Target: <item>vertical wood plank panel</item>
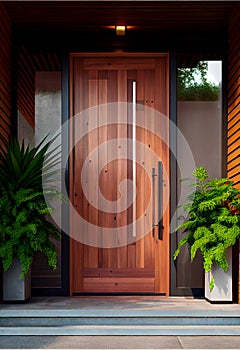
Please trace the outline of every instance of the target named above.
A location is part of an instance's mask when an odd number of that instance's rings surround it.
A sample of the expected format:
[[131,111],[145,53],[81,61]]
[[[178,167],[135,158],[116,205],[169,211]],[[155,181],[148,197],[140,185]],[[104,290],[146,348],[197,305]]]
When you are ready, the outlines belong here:
[[[127,98],[130,103],[128,110],[128,131],[127,129],[128,140],[132,140],[133,132],[132,122],[133,120],[133,112],[132,108],[133,98],[133,81],[137,81],[137,70],[134,70],[128,69],[127,74],[127,84],[128,94]],[[128,254],[127,264],[128,268],[136,268],[136,243],[132,243],[127,246],[127,256]],[[133,148],[131,145],[128,149],[128,157],[129,159],[127,171],[127,175],[128,179],[133,180],[133,163],[131,159],[133,158]],[[133,219],[133,210],[137,209],[137,206],[131,205],[129,208],[127,215],[128,219],[128,223],[132,223]],[[128,240],[132,241],[132,237],[133,233],[129,231],[128,234]],[[128,201],[131,203],[132,199]]]
[[[107,71],[103,70],[98,72],[99,80],[99,103],[101,106],[101,111],[102,111],[99,122],[102,123],[103,126],[99,128],[99,142],[102,146],[102,153],[99,159],[99,172],[101,169],[101,174],[99,180],[99,186],[101,191],[104,186],[105,179],[104,178],[107,171],[107,126],[106,127],[107,121],[107,87],[108,83],[107,80],[108,78]],[[105,259],[107,251],[106,249],[100,248],[98,254],[99,262],[99,268],[103,267],[108,266],[108,258]],[[105,220],[104,214],[102,211],[100,216],[99,214],[99,221],[100,231],[103,226],[104,228]],[[99,198],[99,206],[101,206],[101,202]],[[99,246],[102,247],[102,241]]]
[[[89,128],[91,131],[93,127],[95,131],[88,134],[88,145],[89,153],[93,151],[98,145],[98,130],[95,125],[98,125],[98,108],[97,106],[99,102],[98,99],[98,71],[92,69],[91,74],[89,81],[89,107],[91,108],[91,117],[89,120]],[[88,191],[90,203],[88,220],[94,225],[98,226],[98,212],[96,209],[98,206],[98,179],[96,175],[98,172],[98,156],[93,159],[89,159],[88,168],[88,177],[90,180],[93,176],[95,180],[89,183],[89,191]],[[89,267],[98,268],[98,248],[90,246],[88,248],[88,265],[85,267]],[[91,107],[96,107],[92,109]]]
[[[137,185],[139,197],[137,203],[137,218],[141,217],[144,213],[145,205],[145,177],[144,170],[146,165],[145,159],[145,155],[144,153],[140,155],[142,171],[137,171]],[[144,74],[145,74],[144,70],[138,70],[137,75],[137,101],[138,105],[143,104],[143,110],[140,110],[140,105],[137,109],[137,118],[143,117],[144,113],[144,103],[145,93]],[[145,259],[144,258],[144,244],[145,240],[143,236],[143,238],[137,240],[136,245],[136,268],[144,268]],[[144,140],[145,132],[143,128],[137,127],[136,133],[136,137],[138,141],[144,144]],[[140,228],[144,230],[144,222],[143,220]]]
[[[118,164],[117,160],[112,162],[109,162],[108,166],[108,170],[109,182],[105,184],[108,188],[108,197],[110,201],[116,201],[118,197],[118,185],[117,181],[118,177]],[[108,72],[108,103],[113,103],[118,101],[118,70],[113,70]],[[108,249],[109,261],[109,267],[113,268],[117,267],[117,261],[118,253],[117,248]],[[118,135],[117,136],[118,129],[117,125],[112,125],[108,124],[108,141],[112,139],[116,140]],[[117,227],[117,215],[116,217],[117,210],[117,206],[118,205],[114,204],[114,215],[109,215],[110,222],[109,220],[110,227]],[[117,114],[117,105],[114,105],[114,107],[110,109],[109,113]],[[109,159],[111,159],[112,153],[116,151],[111,148],[112,147],[108,147],[108,153]]]
[[[69,137],[70,147],[75,144],[75,139],[78,137],[79,127],[80,120],[76,123],[74,120],[74,116],[81,112],[82,108],[83,92],[82,69],[81,61],[72,59],[74,60],[70,60],[70,81],[72,82],[70,85],[70,132]],[[75,176],[76,173],[80,175],[82,167],[82,162],[81,145],[77,144],[70,155],[69,164],[69,190],[70,200],[75,209],[79,212],[83,205],[83,196],[80,178]],[[76,291],[81,291],[83,288],[83,245],[78,240],[78,236],[70,239],[70,264],[71,268],[70,275],[70,296]],[[71,232],[78,232],[77,223],[70,219],[70,226]],[[78,160],[75,164],[75,152],[79,154]],[[78,93],[73,96],[73,92],[78,91]],[[78,191],[75,190],[77,186]]]
[[[88,134],[89,126],[88,128],[89,122],[89,109],[88,111],[89,105],[89,71],[83,70],[82,96],[82,109],[84,112],[84,117],[81,124],[83,133],[87,136],[83,138],[82,149],[80,154],[82,155],[82,163],[86,160],[89,154]],[[89,237],[89,230],[87,225],[83,233],[82,231],[80,235],[84,235],[84,242],[86,242],[83,247],[83,251],[84,267],[88,266],[89,256],[89,250],[87,245]],[[82,206],[83,208],[83,217],[87,222],[89,215],[89,203],[83,192]],[[87,171],[85,174],[81,176],[82,181],[82,185],[85,191],[88,197],[89,185],[89,181],[90,181]],[[80,178],[80,173],[79,176]],[[76,189],[77,191],[77,186]]]
[[[118,124],[117,133],[118,139],[127,139],[127,108],[125,104],[121,104],[123,102],[127,102],[127,88],[126,90],[127,82],[127,70],[118,71],[118,100],[120,103],[118,106],[118,120],[121,120],[122,124]],[[117,250],[117,268],[127,268],[127,246],[122,244],[127,241],[127,229],[123,235],[119,234],[118,239],[120,246]],[[118,162],[117,185],[119,185],[122,181],[127,179],[127,160],[122,159],[121,161],[119,158]],[[121,212],[119,206],[117,206],[117,225],[122,226],[127,226],[127,209]],[[122,190],[127,194],[128,193],[126,184]],[[123,149],[118,149],[118,159],[121,153]],[[124,202],[125,206],[127,206],[127,201]],[[124,157],[127,157],[126,153]]]
[[[148,124],[154,131],[154,109],[153,111],[154,105],[154,87],[155,89],[154,82],[154,70],[146,70],[145,73],[145,106],[148,106],[147,112],[145,115],[145,126],[146,124],[145,133],[145,144],[148,148],[154,152],[155,138],[153,134],[149,130]],[[152,232],[149,232],[144,238],[144,249],[145,253],[144,258],[144,266],[153,268],[154,254],[153,245]],[[145,216],[145,220],[147,223],[147,227],[152,227],[152,215],[147,215],[149,216]],[[147,183],[145,183],[145,197],[152,189],[147,187]],[[153,159],[150,159],[149,166],[152,168],[157,166],[153,161]],[[146,150],[145,158],[150,156],[149,155]],[[149,118],[151,123],[149,125]]]

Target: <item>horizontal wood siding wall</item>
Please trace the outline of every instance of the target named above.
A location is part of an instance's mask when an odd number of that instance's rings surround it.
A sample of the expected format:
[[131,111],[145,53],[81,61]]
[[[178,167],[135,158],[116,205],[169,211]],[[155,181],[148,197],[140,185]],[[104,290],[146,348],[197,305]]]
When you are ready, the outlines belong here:
[[[8,141],[11,134],[11,72],[12,68],[11,63],[11,23],[9,18],[2,3],[0,1],[0,65],[0,145],[3,146],[2,138],[7,141]],[[0,266],[0,300],[2,300],[2,266]]]
[[35,121],[35,68],[32,62],[32,59],[25,47],[21,47],[18,54],[17,65],[17,71],[18,75],[17,84],[17,106],[18,110],[34,129]]
[[31,126],[34,128],[35,124],[35,75],[36,71],[61,71],[61,66],[59,56],[58,54],[54,53],[32,52],[31,49],[24,46],[19,48],[17,64],[18,78],[17,103],[18,109]]
[[11,133],[11,23],[9,18],[1,2],[0,3],[0,34],[1,38],[0,43],[0,135],[6,140],[8,140]]
[[[229,26],[229,41],[228,64],[228,135],[228,144],[227,167],[228,177],[232,179],[235,182],[236,186],[240,188],[240,4],[237,4],[230,19]],[[238,278],[238,301],[240,304],[240,285],[239,262],[240,242],[239,244],[239,248],[235,258],[238,265],[238,270],[234,278]]]
[[228,74],[228,143],[228,176],[235,182],[238,187],[240,187],[240,8],[239,4],[235,9],[229,25],[229,52],[228,65],[229,69]]

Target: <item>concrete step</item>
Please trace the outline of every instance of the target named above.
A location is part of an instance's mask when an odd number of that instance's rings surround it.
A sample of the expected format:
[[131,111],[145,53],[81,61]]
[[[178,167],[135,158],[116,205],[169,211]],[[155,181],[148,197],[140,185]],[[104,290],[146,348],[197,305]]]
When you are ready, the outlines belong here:
[[51,309],[43,310],[0,310],[0,335],[91,335],[160,335],[240,335],[240,311],[208,310],[113,310],[89,310],[55,310]]
[[213,336],[240,336],[240,326],[129,326],[91,326],[74,326],[52,327],[0,327],[0,335],[7,336],[52,336],[50,335],[59,336],[191,336],[195,335],[202,336],[200,335]]
[[233,318],[213,318],[205,317],[207,318],[189,317],[178,317],[180,318],[175,317],[143,318],[145,317],[125,318],[105,318],[107,317],[99,318],[76,318],[67,318],[69,317],[61,318],[50,317],[48,318],[36,318],[8,318],[0,321],[0,326],[11,327],[46,327],[50,326],[54,327],[67,326],[107,326],[111,325],[120,326],[125,326],[129,325],[138,326],[184,326],[198,325],[207,326],[216,326],[220,325],[229,326],[238,326],[240,321]]

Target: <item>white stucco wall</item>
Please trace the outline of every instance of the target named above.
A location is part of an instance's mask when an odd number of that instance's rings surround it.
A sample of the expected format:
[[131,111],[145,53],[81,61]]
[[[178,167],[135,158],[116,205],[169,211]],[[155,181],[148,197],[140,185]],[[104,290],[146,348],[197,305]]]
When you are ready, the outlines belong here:
[[[206,168],[210,178],[218,177],[222,177],[222,155],[221,157],[222,144],[221,107],[218,101],[211,102],[185,101],[183,102],[178,102],[177,108],[178,114],[178,127],[190,146],[195,162],[195,167],[202,167]],[[178,287],[204,288],[204,276],[200,253],[192,263],[190,263],[188,246],[184,246],[178,260],[177,279]],[[192,168],[186,155],[183,150],[181,137],[177,139],[177,156],[179,168],[178,175],[178,192],[179,204],[185,203],[188,195],[193,191],[193,187],[189,187],[189,182],[180,182],[181,177],[187,177],[192,178]],[[179,209],[177,215],[187,214]],[[184,237],[179,233],[178,240]]]
[[[197,167],[204,166],[211,178],[221,176],[221,149],[222,145],[221,134],[221,106],[218,101],[211,102],[187,101],[178,102],[178,126],[188,142],[192,151],[195,161]],[[188,167],[188,160],[181,152],[181,144],[179,139],[178,142],[178,158],[181,162],[181,166]],[[190,172],[189,176],[191,176]]]

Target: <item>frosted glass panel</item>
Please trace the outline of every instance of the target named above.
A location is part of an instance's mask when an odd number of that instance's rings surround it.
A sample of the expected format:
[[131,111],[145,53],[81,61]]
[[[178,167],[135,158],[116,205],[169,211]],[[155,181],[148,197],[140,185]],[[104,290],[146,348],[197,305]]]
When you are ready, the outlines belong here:
[[[35,142],[38,143],[42,140],[42,138],[49,134],[53,134],[61,127],[61,72],[44,72],[36,72],[35,81]],[[32,288],[52,288],[61,287],[62,283],[61,278],[61,241],[55,242],[58,255],[57,269],[53,271],[52,269],[48,267],[47,260],[42,254],[36,254],[32,268]],[[56,211],[60,218],[61,216],[61,206],[59,201]],[[60,189],[60,179],[58,186]]]

